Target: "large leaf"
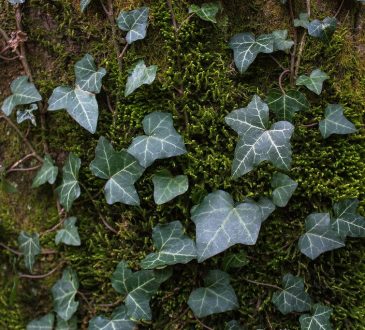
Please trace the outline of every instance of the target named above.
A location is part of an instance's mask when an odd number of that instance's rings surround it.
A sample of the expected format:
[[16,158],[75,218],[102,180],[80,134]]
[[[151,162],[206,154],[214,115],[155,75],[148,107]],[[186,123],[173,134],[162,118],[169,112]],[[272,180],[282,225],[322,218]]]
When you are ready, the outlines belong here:
[[255,95],[247,108],[235,110],[225,117],[226,123],[240,135],[236,148],[232,168],[232,177],[237,178],[251,171],[255,165],[257,165],[264,161],[270,161],[276,168],[284,170],[289,170],[291,165],[291,150],[290,139],[295,127],[290,123],[286,121],[280,121],[273,124],[270,129],[267,129],[269,121],[269,110],[267,104],[263,102],[259,96]]
[[283,93],[278,89],[274,89],[269,92],[267,99],[267,103],[271,111],[275,113],[277,120],[286,120],[292,122],[295,114],[297,112],[305,110],[309,108],[309,103],[305,95],[300,92],[296,90],[290,90]]
[[294,276],[288,272],[283,278],[283,290],[274,292],[272,297],[272,301],[282,314],[287,314],[291,312],[300,312],[309,311],[311,306],[311,299],[309,295],[304,291],[304,282],[302,278]]
[[78,308],[79,302],[75,301],[75,299],[79,286],[77,275],[71,268],[67,268],[63,271],[62,278],[57,281],[53,286],[51,290],[52,292],[54,309],[58,316],[62,319],[66,321],[70,320]]
[[57,322],[56,329],[54,330],[78,330],[77,319],[76,315],[74,315],[70,320],[66,321],[57,316]]
[[154,112],[144,117],[143,122],[143,128],[146,135],[135,137],[127,151],[136,158],[143,167],[148,167],[157,159],[161,159],[181,155],[186,153],[186,150],[184,142],[182,138],[177,132],[173,126],[172,116],[170,113],[158,112]]
[[21,231],[18,237],[18,243],[20,252],[24,255],[24,259],[26,268],[30,270],[32,272],[34,261],[35,263],[35,257],[41,253],[41,248],[39,240],[39,233],[29,234],[23,231]]
[[236,295],[230,284],[230,278],[228,274],[219,270],[210,270],[204,280],[205,287],[199,288],[193,291],[190,295],[188,300],[188,304],[196,317],[204,317],[212,314],[224,312],[236,309],[238,308],[238,303]]
[[120,151],[115,151],[113,147],[107,139],[103,137],[100,137],[95,152],[95,159],[90,164],[90,169],[94,175],[100,178],[108,180],[104,188],[106,200],[110,204],[118,202],[130,205],[139,205],[139,196],[133,184],[141,177],[144,169],[135,158],[124,150]]
[[170,223],[157,226],[153,228],[152,238],[155,246],[158,252],[149,254],[148,256],[141,261],[141,267],[145,269],[150,269],[163,267],[167,265],[172,265],[180,263],[185,264],[197,257],[195,244],[194,241],[184,234],[184,230],[180,221],[175,221]]
[[343,107],[338,104],[331,104],[326,107],[325,113],[325,119],[319,122],[319,129],[323,137],[323,138],[327,138],[333,134],[339,134],[344,135],[354,133],[357,131],[355,125],[346,118],[343,113]]
[[314,213],[309,215],[306,219],[305,224],[306,233],[300,237],[298,245],[301,252],[311,259],[313,260],[323,253],[329,251],[339,248],[343,247],[345,245],[343,241],[336,231],[331,228],[330,218],[328,213]]
[[337,21],[335,17],[327,17],[323,20],[321,21],[317,19],[316,19],[312,21],[308,24],[308,33],[309,35],[314,37],[319,38],[325,41],[329,41],[333,34],[337,26]]
[[90,320],[88,330],[132,330],[136,329],[135,322],[131,321],[127,314],[127,309],[123,304],[114,310],[110,319],[103,316],[97,316]]
[[65,208],[66,211],[69,211],[74,201],[79,197],[81,192],[80,187],[78,180],[78,176],[81,164],[81,160],[76,156],[72,153],[70,153],[62,170],[63,172],[63,177],[62,184],[56,188],[56,193],[57,191],[60,201],[61,205]]
[[45,155],[42,166],[38,172],[33,180],[32,186],[33,188],[38,187],[43,184],[47,182],[51,184],[55,183],[58,173],[58,167],[54,165],[54,163],[52,159],[49,155]]
[[258,237],[262,221],[260,208],[256,204],[246,202],[236,205],[230,195],[226,191],[218,190],[218,191],[208,194],[201,203],[193,207],[191,211],[191,217],[196,226],[196,238],[198,261],[201,262],[223,251],[236,244],[254,245]]
[[122,11],[119,15],[117,19],[117,23],[119,28],[124,31],[128,32],[125,38],[128,44],[130,44],[137,40],[144,39],[146,35],[148,22],[148,18],[149,8],[147,7],[142,7],[135,10],[127,11]]
[[272,188],[274,188],[272,195],[272,199],[275,205],[281,207],[285,207],[289,201],[292,195],[296,189],[298,185],[297,183],[288,176],[282,173],[274,173],[271,183]]
[[199,6],[194,4],[189,7],[189,13],[194,13],[203,20],[211,22],[216,23],[216,16],[220,8],[218,3],[211,2],[213,3],[205,3],[201,5],[201,7],[199,7]]
[[320,95],[322,91],[323,83],[325,80],[329,79],[329,76],[325,73],[319,69],[314,69],[316,70],[313,70],[309,77],[305,75],[303,75],[299,76],[296,82],[296,86],[303,85],[307,87],[307,88],[318,95]]
[[33,83],[29,82],[27,76],[21,76],[12,81],[10,86],[12,94],[4,100],[1,109],[5,114],[5,115],[9,116],[12,112],[15,107],[19,105],[25,105],[37,102],[42,100],[41,96]]
[[152,83],[155,79],[157,70],[157,66],[156,65],[152,65],[148,67],[145,64],[143,60],[139,60],[141,61],[138,61],[130,75],[128,77],[126,86],[125,91],[125,96],[128,96],[141,86],[145,84],[152,84]]
[[29,121],[31,122],[33,126],[37,126],[36,121],[35,115],[32,113],[38,109],[38,108],[37,104],[32,104],[31,103],[30,108],[23,110],[19,110],[16,112],[17,118],[17,123],[20,124],[25,121]]
[[333,328],[330,322],[330,318],[333,310],[332,309],[321,304],[316,304],[312,306],[312,315],[307,314],[301,315],[299,319],[301,327],[301,330],[332,330]]
[[67,245],[76,246],[80,246],[81,244],[77,226],[75,225],[78,218],[74,217],[70,217],[65,220],[63,224],[63,229],[58,230],[55,239],[56,246],[57,245],[62,242],[63,243]]
[[188,178],[186,175],[171,176],[171,173],[165,172],[154,175],[152,179],[154,187],[154,200],[156,204],[160,205],[172,200],[173,199],[178,196],[185,193],[188,189],[189,185]]
[[55,318],[53,313],[50,313],[42,317],[36,319],[28,323],[26,327],[26,330],[53,330],[54,322]]
[[84,12],[88,5],[90,4],[91,0],[80,0],[80,6],[81,12]]

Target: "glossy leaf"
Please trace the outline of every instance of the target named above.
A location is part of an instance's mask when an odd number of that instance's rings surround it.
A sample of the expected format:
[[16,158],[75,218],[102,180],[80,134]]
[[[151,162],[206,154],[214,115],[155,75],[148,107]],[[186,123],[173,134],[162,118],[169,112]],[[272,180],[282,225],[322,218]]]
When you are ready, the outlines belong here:
[[217,3],[211,2],[213,3],[205,3],[201,5],[201,7],[199,7],[199,6],[194,4],[189,7],[189,13],[194,13],[203,20],[211,22],[216,23],[216,16],[219,10],[219,4]]
[[74,315],[70,320],[66,321],[57,316],[57,324],[55,330],[78,330],[77,321],[77,317]]
[[20,252],[23,254],[25,263],[25,267],[31,271],[32,273],[32,271],[36,256],[40,254],[41,252],[41,248],[39,240],[39,233],[29,234],[23,231],[21,231],[18,237],[18,243]]
[[141,267],[145,269],[161,268],[167,265],[172,265],[180,263],[185,264],[197,257],[195,244],[194,241],[184,234],[184,229],[182,225],[178,220],[170,223],[157,226],[153,228],[152,238],[157,251],[158,252],[149,254],[146,258],[141,261]]
[[63,228],[57,231],[57,233],[55,238],[55,242],[58,246],[59,243],[63,243],[67,245],[74,246],[80,246],[81,242],[76,224],[77,218],[75,217],[70,217],[65,220],[63,224]]
[[130,44],[137,40],[144,39],[146,35],[147,30],[149,9],[148,7],[142,7],[137,9],[129,11],[122,11],[119,15],[117,19],[117,23],[119,28],[124,31],[128,32],[125,38],[128,44]]
[[228,274],[219,270],[210,270],[204,280],[205,287],[199,288],[193,291],[190,295],[188,300],[188,304],[195,316],[201,318],[209,315],[233,310],[238,308],[238,303],[236,295],[230,284],[230,278]]
[[143,128],[146,135],[135,137],[127,151],[136,158],[137,158],[141,166],[146,167],[150,166],[155,160],[160,159],[169,158],[175,156],[181,155],[186,153],[185,145],[181,135],[178,134],[173,125],[172,115],[170,113],[158,112],[154,112],[144,117],[143,122]]
[[281,207],[285,207],[289,201],[292,195],[296,189],[298,185],[297,183],[288,176],[282,173],[274,173],[271,183],[272,188],[274,188],[272,195],[272,199],[275,205]]
[[305,75],[303,75],[299,76],[296,82],[297,87],[298,86],[303,85],[307,87],[310,90],[318,95],[320,95],[322,91],[323,83],[325,80],[329,79],[329,76],[325,73],[319,69],[315,69],[317,70],[313,70],[309,77]]
[[148,67],[145,64],[143,60],[139,60],[128,77],[128,78],[125,90],[125,96],[127,96],[134,92],[137,89],[143,85],[146,84],[150,85],[154,81],[156,77],[157,67],[156,65],[152,65]]
[[84,12],[88,5],[90,4],[91,0],[80,0],[80,6],[81,12]]
[[312,315],[307,314],[301,315],[299,319],[301,327],[301,330],[332,330],[333,328],[331,324],[330,319],[333,309],[320,304],[316,304],[312,306]]
[[38,172],[33,180],[32,187],[34,188],[44,184],[47,182],[50,184],[54,184],[56,180],[58,173],[58,167],[54,165],[54,161],[52,159],[49,155],[45,155],[42,166]]
[[308,33],[309,35],[314,37],[319,38],[325,41],[329,41],[333,34],[337,26],[337,21],[335,17],[326,17],[325,19],[321,21],[317,19],[312,21],[308,24]]
[[168,173],[160,173],[153,176],[152,179],[154,187],[154,200],[156,204],[160,205],[172,200],[173,199],[178,196],[185,193],[188,189],[189,185],[188,178],[186,175],[171,176],[171,174],[167,172]]
[[294,26],[297,27],[302,27],[306,29],[307,29],[310,22],[308,13],[304,12],[306,13],[300,13],[298,19],[294,19]]
[[17,123],[20,124],[25,121],[29,121],[28,120],[32,123],[33,126],[37,126],[35,115],[33,113],[34,111],[38,109],[38,108],[37,104],[32,104],[31,103],[30,108],[23,110],[18,110],[16,114],[17,114]]
[[53,330],[54,322],[55,318],[53,313],[50,313],[42,317],[36,319],[28,323],[26,327],[26,330]]
[[223,257],[223,269],[224,271],[228,271],[233,268],[240,268],[245,266],[250,263],[249,262],[249,258],[248,260],[247,255],[245,252],[241,252],[237,253],[229,253]]
[[127,314],[127,309],[123,304],[114,310],[110,319],[103,316],[98,316],[91,319],[89,323],[88,330],[132,330],[136,329],[135,322],[131,321]]

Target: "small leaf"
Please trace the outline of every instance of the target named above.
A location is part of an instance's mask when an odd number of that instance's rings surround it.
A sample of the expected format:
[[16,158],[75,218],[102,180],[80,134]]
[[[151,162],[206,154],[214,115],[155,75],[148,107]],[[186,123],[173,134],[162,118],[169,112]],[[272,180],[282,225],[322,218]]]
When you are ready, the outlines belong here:
[[282,173],[274,173],[271,183],[272,188],[274,188],[274,190],[272,194],[272,199],[275,205],[281,207],[285,207],[289,201],[292,195],[296,189],[298,185],[297,183],[288,176]]
[[54,184],[56,180],[58,173],[58,167],[53,165],[55,164],[54,163],[52,159],[49,155],[45,155],[42,167],[40,169],[33,180],[32,187],[35,188],[46,183],[47,182],[50,184]]
[[16,193],[18,191],[16,185],[9,181],[3,176],[5,175],[0,175],[0,187],[1,191],[5,192],[6,193]]
[[344,135],[354,133],[357,131],[355,125],[346,118],[343,113],[343,106],[336,104],[331,104],[326,107],[325,113],[325,119],[319,122],[319,129],[322,135],[326,140],[330,135],[335,134],[339,134]]
[[125,90],[125,96],[128,96],[141,86],[145,84],[146,84],[150,85],[155,79],[157,70],[157,66],[156,65],[152,65],[148,67],[147,68],[143,60],[139,60],[133,69],[132,73],[128,76],[128,78]]
[[111,319],[109,319],[103,316],[97,316],[90,320],[88,330],[132,330],[136,329],[135,322],[131,321],[127,314],[127,309],[123,304],[113,311]]
[[80,302],[75,301],[75,299],[79,286],[77,275],[71,268],[67,268],[63,271],[62,278],[58,280],[52,288],[53,303],[54,309],[58,316],[65,321],[69,321],[77,310]]
[[81,244],[77,226],[75,225],[78,218],[74,217],[70,217],[65,220],[63,225],[63,229],[58,230],[55,239],[56,246],[57,245],[62,242],[63,243],[67,245],[76,246],[80,246]]
[[144,117],[143,122],[143,128],[146,135],[135,137],[127,151],[138,160],[141,166],[146,167],[150,166],[155,160],[160,159],[169,158],[175,156],[181,155],[186,153],[186,149],[182,137],[178,134],[173,125],[172,115],[170,113],[158,112],[154,112]]
[[311,259],[313,260],[323,253],[329,251],[345,246],[344,242],[338,235],[331,227],[329,213],[311,213],[306,219],[305,223],[306,233],[300,237],[298,245],[301,252]]
[[31,273],[32,271],[35,260],[35,257],[41,253],[41,247],[39,241],[39,233],[29,234],[23,231],[22,230],[18,237],[18,243],[20,252],[24,255],[24,259],[26,268],[30,270]]
[[306,29],[307,29],[310,22],[309,21],[309,17],[308,13],[304,12],[306,13],[300,13],[298,19],[294,19],[294,26],[297,27],[302,27]]
[[25,0],[8,0],[9,3],[13,5],[20,4],[26,3],[25,2]]
[[53,330],[54,322],[54,320],[55,318],[53,313],[50,313],[42,317],[36,319],[28,323],[26,327],[26,330]]
[[310,22],[308,26],[308,33],[309,35],[314,37],[319,38],[325,41],[329,41],[333,34],[337,26],[337,19],[334,17],[327,17],[322,21],[321,21],[317,19]]
[[194,13],[199,16],[203,20],[211,22],[216,23],[216,16],[220,8],[218,3],[217,3],[211,2],[213,3],[205,3],[201,5],[201,7],[199,7],[199,6],[194,4],[189,7],[189,13]]
[[240,268],[245,266],[250,263],[245,252],[240,252],[238,253],[230,253],[226,255],[223,259],[223,269],[224,271],[228,271],[233,268]]
[[124,31],[128,32],[125,38],[128,44],[130,44],[137,40],[144,39],[146,35],[148,21],[149,7],[143,7],[130,11],[122,11],[119,15],[117,19],[117,23],[119,28]]
[[81,159],[74,155],[75,154],[70,153],[62,170],[63,172],[63,180],[60,186],[56,188],[56,193],[57,191],[60,201],[61,205],[64,207],[66,211],[69,211],[74,201],[79,197],[81,192],[78,180],[78,174],[80,169],[81,163]]
[[242,328],[238,321],[234,320],[232,320],[228,322],[225,325],[225,326],[224,330],[244,330],[243,326]]
[[10,115],[15,107],[19,105],[25,105],[37,102],[42,100],[41,96],[33,83],[29,82],[27,76],[21,76],[12,81],[10,86],[12,94],[4,100],[1,110],[5,113],[6,117]]
[[70,319],[71,320],[66,321],[57,316],[57,325],[55,330],[78,330],[77,321],[77,319],[75,315]]
[[141,261],[141,267],[145,269],[161,268],[167,265],[172,265],[180,263],[185,264],[197,257],[195,244],[194,241],[184,234],[184,230],[182,225],[178,220],[170,223],[154,227],[152,236],[154,244],[158,252],[149,254],[146,258]]
[[294,44],[294,41],[287,39],[288,37],[288,31],[286,30],[276,30],[272,32],[272,35],[274,39],[274,44],[273,51],[289,51]]
[[91,0],[80,0],[80,6],[81,12],[84,12],[88,5],[90,4]]
[[285,315],[292,312],[300,312],[309,311],[311,306],[311,299],[309,295],[304,291],[304,282],[302,278],[294,276],[288,272],[283,278],[283,287],[282,291],[277,291],[273,293],[272,301],[281,313]]
[[330,318],[333,310],[332,309],[321,304],[316,304],[311,307],[312,315],[307,314],[301,315],[299,319],[301,326],[301,330],[332,330],[333,328],[330,322]]
[[38,107],[36,104],[32,104],[31,103],[30,108],[23,110],[18,110],[16,114],[17,114],[17,123],[20,124],[25,121],[29,120],[32,124],[33,126],[37,126],[36,121],[35,115],[32,113],[39,108]]
[[185,193],[188,189],[189,185],[188,178],[186,175],[179,175],[174,177],[167,173],[163,173],[161,174],[157,174],[152,177],[152,179],[154,186],[154,200],[156,204],[160,205],[172,200],[173,199],[178,196]]
[[298,86],[303,85],[307,87],[310,90],[318,95],[320,95],[322,91],[323,83],[325,80],[329,79],[329,76],[325,73],[320,70],[321,69],[315,69],[317,70],[313,70],[309,77],[305,75],[300,75],[296,82],[297,87]]
[[188,300],[188,304],[195,316],[201,318],[209,315],[233,310],[238,308],[238,303],[236,295],[230,283],[230,278],[228,274],[219,270],[210,270],[204,280],[205,287],[199,288],[193,291],[190,295]]

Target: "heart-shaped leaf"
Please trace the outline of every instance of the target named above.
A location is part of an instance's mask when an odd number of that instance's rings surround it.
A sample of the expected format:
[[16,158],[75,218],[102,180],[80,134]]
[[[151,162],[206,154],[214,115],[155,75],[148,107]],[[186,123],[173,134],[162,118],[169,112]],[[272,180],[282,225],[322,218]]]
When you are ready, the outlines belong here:
[[306,29],[307,29],[310,22],[308,13],[304,12],[306,13],[300,13],[298,19],[294,19],[294,26],[297,27],[302,27]]
[[31,103],[30,108],[23,110],[18,110],[16,114],[17,114],[17,123],[20,124],[25,121],[29,120],[32,124],[33,126],[37,126],[36,121],[35,115],[33,113],[34,111],[38,109],[38,108],[37,104],[32,104]]
[[108,204],[112,204],[118,202],[130,205],[139,205],[140,202],[138,194],[133,184],[141,177],[144,169],[135,158],[124,150],[120,151],[115,151],[113,147],[107,139],[103,137],[100,137],[95,152],[95,159],[90,164],[90,170],[97,177],[108,180],[104,188],[106,200]]
[[135,322],[131,321],[127,314],[127,309],[123,304],[114,310],[110,319],[103,316],[98,316],[91,319],[89,323],[88,330],[132,330],[136,329]]
[[311,307],[312,315],[307,314],[301,315],[299,319],[301,327],[301,330],[332,330],[333,328],[330,321],[330,319],[333,309],[321,304],[316,304]]
[[63,243],[67,245],[76,246],[80,246],[81,244],[77,226],[75,225],[78,218],[74,217],[70,217],[65,220],[63,224],[63,229],[58,230],[55,239],[56,246],[57,245],[62,242]]
[[282,173],[274,173],[271,183],[272,188],[274,188],[272,195],[272,199],[275,205],[281,207],[285,207],[289,201],[292,195],[296,189],[298,185],[297,183],[288,176]]
[[289,51],[294,44],[294,41],[287,39],[288,37],[288,31],[286,30],[276,30],[272,32],[272,35],[274,39],[274,44],[273,51]]
[[355,125],[351,122],[344,116],[343,111],[344,110],[342,106],[338,104],[331,104],[326,107],[325,113],[325,119],[319,122],[319,129],[322,135],[325,139],[334,134],[339,134],[343,135],[355,133],[357,131]]
[[288,272],[283,278],[282,285],[283,283],[283,288],[281,291],[277,291],[273,293],[272,300],[273,304],[277,307],[280,312],[285,315],[292,312],[300,312],[309,311],[311,306],[311,299],[309,295],[304,291],[304,282],[302,278],[294,276]]
[[297,87],[298,86],[303,85],[307,87],[310,90],[318,95],[320,95],[322,91],[323,83],[325,80],[329,79],[329,76],[325,73],[319,69],[314,69],[316,70],[313,70],[309,77],[305,75],[303,75],[299,76],[296,82]]
[[157,67],[156,65],[152,65],[148,67],[147,68],[143,60],[139,60],[128,77],[128,78],[125,90],[125,96],[128,96],[141,86],[145,84],[151,85],[153,81],[154,81],[156,77]]
[[188,178],[186,175],[180,175],[173,177],[170,173],[160,173],[153,176],[152,179],[154,186],[154,200],[156,204],[160,205],[172,200],[173,199],[178,196],[185,193],[188,189],[189,185]]
[[195,244],[194,241],[184,234],[184,230],[180,221],[175,221],[170,223],[162,225],[158,225],[153,228],[152,238],[155,246],[158,252],[149,254],[146,258],[141,261],[141,268],[148,269],[160,268],[168,265],[172,265],[180,263],[185,264],[197,257]]
[[26,330],[53,330],[55,318],[53,313],[50,313],[42,317],[36,319],[28,323],[26,327]]
[[219,270],[210,270],[204,280],[205,287],[199,288],[193,291],[190,295],[188,300],[188,304],[196,317],[204,317],[212,314],[225,312],[239,308],[238,307],[238,303],[236,295],[230,283],[230,278],[228,274]]
[[5,114],[6,116],[10,115],[15,107],[19,105],[25,105],[37,102],[42,100],[41,96],[33,83],[29,82],[27,76],[20,76],[11,83],[10,87],[12,94],[4,100],[1,109]]
[[32,271],[35,260],[35,257],[41,253],[41,248],[39,240],[39,234],[37,233],[29,234],[23,231],[21,231],[18,237],[18,243],[20,252],[24,255],[24,257],[25,267],[30,270],[31,273]]
[[135,137],[127,151],[138,160],[141,166],[146,167],[150,166],[156,159],[162,159],[185,154],[186,150],[184,142],[181,136],[177,132],[173,126],[172,116],[170,113],[158,112],[154,112],[144,117],[143,122],[143,128],[146,135]]
[[198,262],[201,262],[223,251],[236,244],[255,245],[260,230],[262,219],[260,208],[255,204],[247,202],[235,205],[231,196],[226,191],[218,190],[218,191],[208,194],[201,203],[193,207],[191,211],[191,217],[196,226],[196,242],[197,246]]
[[57,316],[57,324],[55,330],[78,330],[77,319],[77,318],[74,314],[70,320],[66,321]]
[[50,184],[54,184],[56,180],[58,173],[58,167],[54,165],[54,163],[52,159],[49,155],[45,155],[42,166],[38,172],[33,180],[32,187],[34,188],[44,184],[47,182]]
[[237,253],[229,253],[224,257],[222,266],[224,271],[228,271],[233,268],[240,268],[245,266],[250,263],[249,262],[249,258],[248,260],[247,255],[245,252],[241,252]]
[[88,5],[90,4],[91,0],[80,0],[80,6],[81,12],[84,12]]
[[129,11],[122,11],[119,15],[117,19],[117,23],[119,28],[124,31],[128,32],[125,38],[128,44],[130,44],[137,40],[144,39],[146,35],[147,30],[149,9],[148,7],[142,7],[137,9]]
[[325,19],[321,21],[317,19],[312,21],[308,24],[308,33],[309,35],[314,37],[319,38],[325,41],[329,41],[333,34],[337,26],[337,19],[334,17],[326,17]]
[[201,7],[199,7],[199,6],[194,4],[189,7],[189,13],[194,13],[203,20],[211,22],[216,23],[216,16],[220,8],[218,3],[211,2],[213,3],[205,3],[201,5]]

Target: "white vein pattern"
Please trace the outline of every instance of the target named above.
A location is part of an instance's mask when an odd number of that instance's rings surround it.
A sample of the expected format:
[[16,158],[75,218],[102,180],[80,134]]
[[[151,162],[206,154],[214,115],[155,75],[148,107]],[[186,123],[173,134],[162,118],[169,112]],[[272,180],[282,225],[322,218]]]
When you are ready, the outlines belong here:
[[101,88],[102,84],[102,78],[106,75],[106,70],[103,68],[97,69],[93,58],[90,54],[86,54],[83,58],[76,63],[74,68],[75,70],[76,84],[81,90],[90,92],[91,93],[100,93]]
[[131,11],[122,11],[118,17],[117,20],[118,27],[122,30],[128,32],[126,36],[126,40],[128,44],[130,44],[137,40],[140,40],[145,38],[147,31],[148,21],[149,7],[142,7]]

